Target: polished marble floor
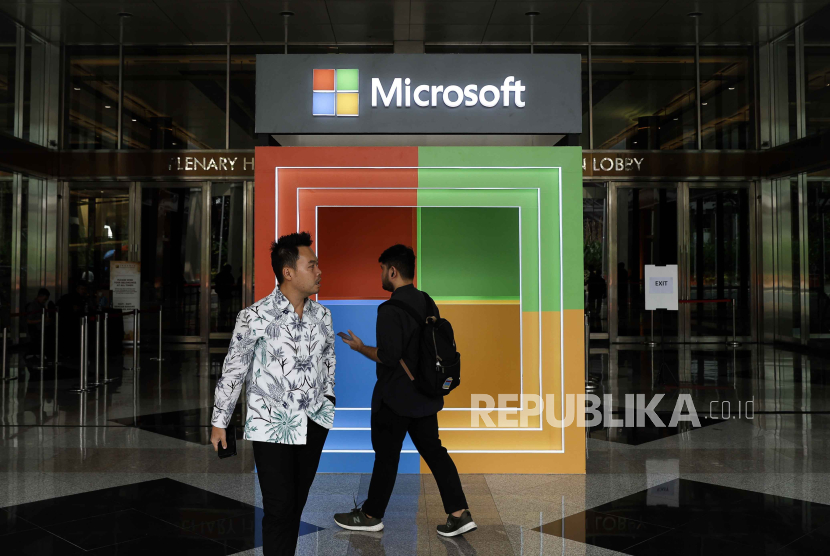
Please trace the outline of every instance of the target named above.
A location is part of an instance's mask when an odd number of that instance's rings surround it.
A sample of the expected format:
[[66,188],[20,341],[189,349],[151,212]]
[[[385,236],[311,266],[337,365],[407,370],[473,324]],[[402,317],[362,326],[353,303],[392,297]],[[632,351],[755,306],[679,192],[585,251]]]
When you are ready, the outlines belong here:
[[[827,382],[830,358],[761,346],[744,346],[735,353],[710,346],[669,347],[653,351],[615,346],[592,350],[592,374],[601,380],[600,393],[612,394],[614,411],[624,412],[625,393],[665,394],[659,411],[671,411],[679,393],[688,393],[705,419],[700,428],[681,426],[669,431],[594,430],[589,434],[588,475],[463,475],[462,480],[479,531],[451,541],[437,537],[433,528],[445,519],[434,479],[428,475],[400,475],[381,534],[352,534],[336,528],[330,516],[367,497],[368,474],[318,474],[304,513],[298,555],[386,554],[599,555],[628,554],[815,554],[825,552],[830,536],[830,398]],[[109,374],[117,380],[84,396],[68,392],[78,381],[78,367],[70,361],[54,370],[19,369],[19,380],[0,383],[0,544],[3,554],[131,554],[165,550],[185,554],[259,554],[260,497],[249,442],[240,442],[238,457],[220,461],[206,444],[213,387],[224,353],[202,349],[168,351],[161,366],[142,356],[140,373],[129,372],[130,353],[110,360]],[[722,413],[725,401],[732,407],[753,400],[752,418]]]

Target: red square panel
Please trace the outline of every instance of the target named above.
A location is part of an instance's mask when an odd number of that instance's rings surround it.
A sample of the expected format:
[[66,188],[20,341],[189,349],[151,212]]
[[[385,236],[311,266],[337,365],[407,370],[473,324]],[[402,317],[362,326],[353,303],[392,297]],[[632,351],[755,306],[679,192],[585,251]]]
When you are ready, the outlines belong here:
[[335,91],[335,70],[331,69],[313,69],[313,91]]
[[390,294],[382,289],[378,259],[381,253],[390,246],[399,243],[413,247],[416,251],[417,209],[405,207],[321,207],[318,212],[316,249],[322,274],[322,282],[319,300],[332,299],[388,299]]

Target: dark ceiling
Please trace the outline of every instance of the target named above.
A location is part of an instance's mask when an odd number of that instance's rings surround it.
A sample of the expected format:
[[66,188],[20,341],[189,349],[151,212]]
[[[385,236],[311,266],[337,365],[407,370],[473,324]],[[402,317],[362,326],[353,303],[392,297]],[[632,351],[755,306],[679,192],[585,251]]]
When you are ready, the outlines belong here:
[[125,44],[187,44],[226,43],[229,25],[232,43],[279,43],[284,40],[282,10],[296,13],[290,20],[289,39],[291,44],[390,44],[396,40],[412,40],[430,43],[481,44],[529,43],[528,11],[537,11],[535,41],[542,43],[563,43],[588,42],[590,28],[592,42],[609,43],[673,44],[694,42],[694,23],[687,13],[701,11],[700,32],[701,42],[723,44],[765,42],[777,36],[826,6],[830,0],[568,0],[542,1],[510,0],[183,0],[78,0],[18,1],[0,0],[0,9],[46,39],[67,44],[118,44],[120,11],[133,14],[125,26]]

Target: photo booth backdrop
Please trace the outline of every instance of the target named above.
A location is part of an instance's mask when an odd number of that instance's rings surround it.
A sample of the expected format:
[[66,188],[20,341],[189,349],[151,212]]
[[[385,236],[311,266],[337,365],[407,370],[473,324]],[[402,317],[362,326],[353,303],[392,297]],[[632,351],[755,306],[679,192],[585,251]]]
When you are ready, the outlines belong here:
[[[581,160],[580,148],[505,147],[317,148],[260,147],[256,149],[255,250],[264,253],[275,237],[300,230],[312,232],[324,280],[317,300],[331,309],[336,331],[354,330],[367,344],[374,344],[377,306],[390,296],[381,288],[378,255],[396,242],[414,247],[418,256],[416,285],[434,297],[443,316],[452,321],[464,365],[461,384],[445,401],[445,410],[438,415],[443,443],[450,450],[461,472],[585,473],[585,432],[574,424],[563,430],[552,427],[540,417],[529,416],[526,429],[513,425],[497,430],[471,427],[470,394],[551,394],[584,393]],[[337,341],[336,417],[320,467],[321,472],[371,472],[374,457],[370,437],[370,404],[376,365]],[[256,299],[269,295],[275,285],[268,257],[256,257]],[[399,470],[403,473],[429,472],[407,436]],[[555,415],[562,418],[562,406],[556,403]]]

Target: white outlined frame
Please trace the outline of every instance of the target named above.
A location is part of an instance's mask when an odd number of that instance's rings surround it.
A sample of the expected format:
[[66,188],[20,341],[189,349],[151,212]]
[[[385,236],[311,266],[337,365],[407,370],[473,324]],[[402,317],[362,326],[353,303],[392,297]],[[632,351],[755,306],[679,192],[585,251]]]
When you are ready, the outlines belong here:
[[[565,418],[564,371],[564,265],[563,223],[562,166],[402,166],[383,167],[379,166],[363,167],[333,166],[275,166],[275,238],[279,238],[279,169],[305,170],[385,170],[408,169],[416,170],[440,169],[449,170],[456,169],[469,170],[473,169],[492,170],[520,170],[529,169],[554,170],[558,172],[558,181],[556,185],[558,195],[559,239],[560,325],[560,377],[562,424]],[[561,449],[555,450],[447,450],[451,453],[493,453],[552,454],[565,453],[565,428],[560,426],[561,436]],[[541,273],[541,189],[531,187],[537,191],[537,230],[538,262]],[[323,450],[324,453],[373,453],[373,450]],[[540,279],[539,285],[539,329],[542,330],[542,313],[541,309],[542,287]],[[511,190],[515,188],[447,188],[451,189],[502,189]],[[540,388],[542,383],[541,376],[541,341],[540,344]],[[417,450],[402,450],[402,453],[417,453]]]
[[[520,285],[519,316],[520,338],[520,400],[524,399],[523,381],[524,361],[524,344],[522,312],[521,308],[523,299],[521,285],[521,270],[522,266],[521,247],[521,206],[494,205],[478,206],[468,205],[464,206],[454,205],[420,205],[416,206],[408,205],[384,205],[380,207],[373,205],[315,205],[315,238],[319,237],[317,225],[319,217],[319,208],[511,208],[518,209],[519,219],[519,228],[520,258],[519,263]],[[439,430],[454,431],[542,431],[543,427],[540,416],[540,423],[538,427],[520,427],[516,428],[500,427],[495,429],[478,427],[439,427]],[[371,427],[334,427],[330,430],[369,431]],[[335,411],[371,411],[371,408],[335,408]],[[445,408],[441,411],[476,411],[481,408]],[[518,413],[520,408],[497,408],[493,411],[502,411],[514,413]],[[352,188],[302,188],[315,190],[326,189],[335,189],[341,191],[350,191]],[[539,386],[539,395],[543,398],[543,389],[540,381]],[[539,329],[539,343],[541,347],[542,333]],[[540,378],[542,365],[540,348]],[[430,190],[440,190],[443,188],[430,188]],[[317,247],[319,251],[319,242],[315,239]],[[539,309],[541,313],[541,301]]]
[[[519,310],[520,314],[524,302],[522,270],[523,259],[522,232],[522,207],[517,205],[417,205],[383,205],[379,207],[372,205],[314,205],[314,237],[319,238],[318,228],[319,208],[359,208],[363,207],[372,208],[514,208],[519,210]],[[388,191],[417,191],[418,187],[297,187],[297,231],[300,232],[300,191],[371,191],[375,190]],[[536,201],[538,206],[539,201],[537,188],[527,187],[503,188],[461,188],[429,187],[430,191],[460,190],[465,191],[471,190],[486,191],[492,190],[503,191],[537,191]],[[524,350],[520,348],[519,357],[519,400],[524,396]],[[542,383],[542,330],[539,326],[539,395],[543,396]],[[541,422],[538,428],[523,427],[519,428],[501,428],[497,430],[505,431],[525,431],[542,430]],[[335,411],[371,411],[370,407],[342,407]],[[520,315],[519,322],[520,346],[524,346],[524,322]],[[447,407],[441,411],[476,411],[480,408]],[[541,257],[537,269],[537,279],[541,285],[542,278]],[[480,428],[442,428],[439,430],[483,430]],[[367,428],[355,427],[353,428],[338,428],[334,430],[371,430]],[[495,408],[496,411],[504,411],[515,412],[519,408],[511,408]],[[539,313],[542,314],[542,297],[538,298]],[[537,232],[541,225],[538,218],[537,210]]]
[[[398,191],[416,191],[423,189],[434,191],[535,191],[537,195],[537,219],[536,223],[539,243],[541,226],[540,215],[540,192],[538,188],[415,188],[408,187],[402,188],[379,187],[373,188],[356,188],[298,187],[295,200],[296,212],[297,232],[300,232],[300,191],[364,191],[375,190]],[[541,298],[541,244],[537,243],[538,260],[537,265],[537,284],[539,288],[538,306],[539,318],[539,384],[540,396],[543,396],[542,381],[542,338],[541,315],[542,311]],[[495,205],[482,205],[480,208],[518,208],[519,212],[519,255],[520,315],[523,307],[523,283],[522,264],[523,259],[522,246],[522,233],[521,206]],[[523,320],[520,316],[520,403],[523,399],[524,393],[523,384],[524,372],[524,335]],[[315,238],[319,236],[317,227],[318,215],[318,208],[340,208],[340,205],[316,205],[315,210]],[[407,205],[382,205],[381,207],[362,205],[371,208],[419,208],[419,206]],[[539,428],[498,428],[502,431],[519,430],[542,430],[541,422]],[[420,208],[479,208],[472,206],[451,205],[446,207],[433,206]],[[480,408],[444,408],[443,411],[474,411]],[[370,411],[372,408],[340,408],[341,411]],[[442,428],[438,430],[483,430],[479,428]],[[504,411],[515,412],[519,408],[495,408],[496,411]],[[339,428],[335,430],[371,430],[363,428]],[[346,205],[342,208],[356,208],[360,205]]]

